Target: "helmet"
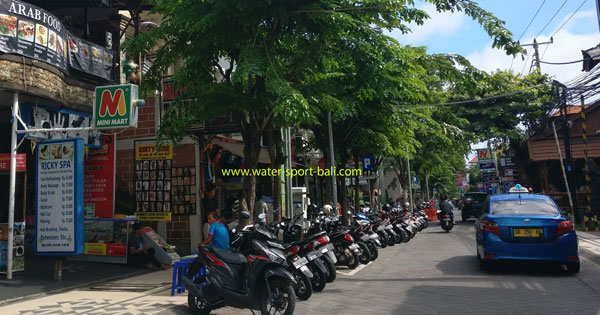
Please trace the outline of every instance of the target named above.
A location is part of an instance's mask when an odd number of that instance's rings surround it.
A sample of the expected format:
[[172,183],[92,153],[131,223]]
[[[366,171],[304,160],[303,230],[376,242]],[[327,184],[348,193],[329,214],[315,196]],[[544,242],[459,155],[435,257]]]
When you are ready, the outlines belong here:
[[405,202],[404,205],[405,207],[409,207],[410,206],[409,202]]
[[389,204],[385,204],[382,208],[382,210],[387,212],[390,211],[391,207]]
[[332,206],[328,205],[324,205],[323,210],[323,212],[327,215],[331,215],[333,213],[332,208]]
[[446,195],[442,195],[441,198],[441,200],[447,200],[447,196]]

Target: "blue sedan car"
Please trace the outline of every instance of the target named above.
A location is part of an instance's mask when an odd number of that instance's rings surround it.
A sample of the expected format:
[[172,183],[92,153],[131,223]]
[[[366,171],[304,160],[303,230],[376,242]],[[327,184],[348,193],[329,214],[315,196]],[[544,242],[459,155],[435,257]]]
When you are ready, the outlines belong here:
[[579,273],[580,267],[578,252],[578,240],[574,228],[574,224],[561,214],[560,209],[550,197],[544,195],[528,194],[526,188],[524,193],[497,195],[489,197],[484,213],[476,224],[477,253],[481,270],[488,270],[491,262],[501,260],[526,260],[556,262],[566,265],[568,273]]

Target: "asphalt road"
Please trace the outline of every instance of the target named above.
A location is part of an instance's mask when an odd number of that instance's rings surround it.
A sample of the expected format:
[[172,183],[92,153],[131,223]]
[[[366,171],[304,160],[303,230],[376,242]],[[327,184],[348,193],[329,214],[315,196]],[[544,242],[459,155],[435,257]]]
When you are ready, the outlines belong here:
[[[378,260],[353,271],[340,267],[337,281],[329,284],[322,293],[315,293],[310,300],[297,303],[296,314],[501,314],[600,314],[600,266],[583,257],[581,272],[575,275],[567,274],[561,266],[544,264],[518,263],[504,264],[489,272],[480,271],[476,260],[473,221],[460,223],[449,233],[444,233],[439,226],[432,225],[408,243],[382,249]],[[139,278],[138,292],[118,292],[118,284],[108,285],[114,292],[92,291],[77,291],[11,305],[0,308],[0,314],[190,314],[186,306],[187,300],[184,294],[172,297],[165,284],[170,282],[170,273],[166,272],[157,279]],[[251,314],[248,310],[222,309],[214,314]],[[135,284],[136,280],[129,280],[124,283]]]

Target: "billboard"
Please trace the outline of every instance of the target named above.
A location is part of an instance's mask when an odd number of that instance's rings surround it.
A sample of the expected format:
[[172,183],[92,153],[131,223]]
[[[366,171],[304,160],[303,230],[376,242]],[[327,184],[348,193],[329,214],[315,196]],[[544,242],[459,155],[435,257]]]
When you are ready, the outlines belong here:
[[35,204],[36,214],[35,251],[36,255],[72,255],[83,254],[84,249],[83,198],[84,187],[83,182],[84,147],[82,138],[55,140],[45,141],[38,144],[36,148],[36,175]]

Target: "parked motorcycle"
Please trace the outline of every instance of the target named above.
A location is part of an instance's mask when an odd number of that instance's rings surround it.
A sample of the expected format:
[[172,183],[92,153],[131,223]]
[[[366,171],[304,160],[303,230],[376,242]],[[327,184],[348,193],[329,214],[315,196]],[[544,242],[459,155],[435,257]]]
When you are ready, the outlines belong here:
[[202,315],[209,314],[212,310],[226,306],[259,310],[263,315],[272,314],[293,314],[295,307],[296,298],[293,287],[296,282],[293,275],[285,268],[286,259],[283,250],[267,246],[264,241],[252,239],[253,230],[244,228],[240,233],[243,244],[251,244],[251,251],[255,251],[261,254],[241,253],[234,253],[211,247],[200,246],[198,257],[190,264],[187,274],[182,276],[182,283],[188,291],[188,306],[193,313]]

